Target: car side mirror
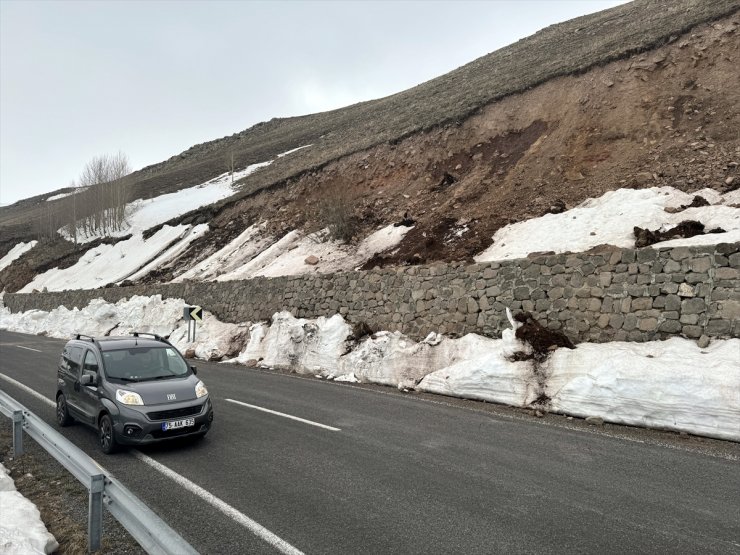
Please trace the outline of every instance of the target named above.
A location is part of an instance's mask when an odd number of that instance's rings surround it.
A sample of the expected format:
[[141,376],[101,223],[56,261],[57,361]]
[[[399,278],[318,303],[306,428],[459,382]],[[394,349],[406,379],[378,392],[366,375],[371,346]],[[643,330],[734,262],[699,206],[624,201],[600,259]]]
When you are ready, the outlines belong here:
[[194,375],[197,375],[197,367],[193,365],[191,365],[190,368]]
[[81,377],[80,382],[82,386],[96,385],[97,380],[97,376],[92,374],[83,374]]

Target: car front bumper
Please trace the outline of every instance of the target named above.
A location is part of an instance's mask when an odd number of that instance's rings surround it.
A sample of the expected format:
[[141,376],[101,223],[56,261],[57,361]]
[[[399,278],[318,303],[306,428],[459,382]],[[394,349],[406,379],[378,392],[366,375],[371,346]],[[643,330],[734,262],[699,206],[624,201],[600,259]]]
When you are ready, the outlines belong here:
[[[144,445],[174,439],[192,437],[206,434],[210,429],[213,419],[213,408],[209,396],[200,406],[200,411],[194,414],[158,419],[150,419],[147,415],[148,413],[182,408],[195,405],[194,401],[187,404],[151,406],[133,408],[125,407],[120,407],[120,412],[114,423],[115,438],[118,443],[126,445]],[[165,431],[161,428],[164,422],[183,419],[186,418],[194,418],[194,426]]]

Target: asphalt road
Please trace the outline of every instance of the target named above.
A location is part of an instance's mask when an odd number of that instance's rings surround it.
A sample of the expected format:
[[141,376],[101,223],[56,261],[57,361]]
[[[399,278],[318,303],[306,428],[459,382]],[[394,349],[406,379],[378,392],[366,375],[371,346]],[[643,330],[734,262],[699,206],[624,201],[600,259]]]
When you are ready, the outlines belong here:
[[[216,411],[214,428],[203,443],[164,445],[106,456],[97,451],[95,431],[78,424],[62,432],[123,482],[203,554],[274,553],[276,549],[254,533],[243,519],[251,519],[303,553],[740,553],[740,468],[738,443],[707,451],[681,448],[679,441],[638,440],[479,409],[482,403],[441,403],[380,388],[355,387],[235,366],[199,362],[199,375],[208,386]],[[0,331],[0,372],[51,399],[55,393],[56,365],[64,341]],[[0,388],[54,425],[54,407],[0,376]],[[156,468],[158,462],[208,492],[199,495]],[[295,416],[336,430],[233,403],[226,399]]]

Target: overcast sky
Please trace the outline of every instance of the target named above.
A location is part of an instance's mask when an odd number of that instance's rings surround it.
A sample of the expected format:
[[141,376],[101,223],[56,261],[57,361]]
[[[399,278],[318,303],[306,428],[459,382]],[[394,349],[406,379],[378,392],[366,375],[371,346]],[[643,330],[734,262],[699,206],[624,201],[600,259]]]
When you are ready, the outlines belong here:
[[308,114],[393,94],[443,74],[551,24],[625,3],[619,0],[465,1],[194,1],[57,1],[0,0],[0,205],[67,186],[94,155],[124,151],[135,170],[166,159],[198,143],[228,135],[274,117]]

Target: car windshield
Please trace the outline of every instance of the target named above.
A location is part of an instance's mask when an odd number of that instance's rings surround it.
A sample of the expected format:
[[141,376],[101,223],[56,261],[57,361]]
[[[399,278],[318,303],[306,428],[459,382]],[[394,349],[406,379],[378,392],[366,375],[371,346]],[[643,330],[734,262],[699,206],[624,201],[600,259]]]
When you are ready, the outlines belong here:
[[183,377],[190,373],[190,369],[179,353],[173,347],[135,347],[135,348],[106,351],[102,352],[106,376],[110,379],[133,382]]

